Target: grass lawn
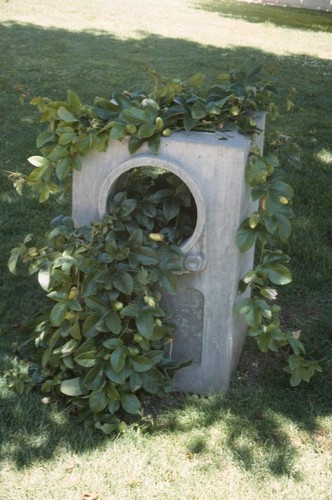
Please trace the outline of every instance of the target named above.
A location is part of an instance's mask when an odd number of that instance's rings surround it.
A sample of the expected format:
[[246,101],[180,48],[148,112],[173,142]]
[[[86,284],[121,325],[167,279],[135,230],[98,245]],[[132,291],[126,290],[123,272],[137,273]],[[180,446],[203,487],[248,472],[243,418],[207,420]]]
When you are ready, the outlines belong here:
[[[146,406],[146,432],[133,428],[123,435],[111,438],[89,433],[60,405],[44,405],[38,392],[19,396],[8,391],[4,380],[0,378],[0,500],[53,498],[74,499],[242,499],[332,498],[332,141],[331,136],[332,14],[211,0],[143,0],[139,3],[128,0],[63,1],[11,0],[2,3],[0,13],[0,47],[2,63],[0,70],[0,169],[27,171],[27,156],[37,153],[34,140],[40,130],[39,117],[29,102],[32,97],[39,95],[61,100],[69,87],[90,104],[95,96],[110,96],[114,90],[131,89],[147,83],[149,67],[166,76],[183,78],[200,71],[212,79],[230,65],[238,65],[251,55],[267,67],[280,92],[278,100],[281,112],[274,126],[294,137],[302,149],[302,169],[290,172],[288,181],[295,188],[293,234],[286,250],[292,257],[293,284],[279,291],[284,323],[292,330],[300,330],[310,358],[321,359],[322,372],[309,383],[291,389],[286,373],[281,372],[278,359],[259,353],[249,340],[228,392],[207,397],[177,394],[164,398],[152,398]],[[27,276],[11,277],[6,264],[10,251],[27,233],[39,234],[48,228],[49,220],[59,213],[70,213],[70,203],[52,202],[42,206],[30,193],[22,199],[16,194],[6,176],[2,174],[0,193],[0,373],[15,363],[15,345],[22,340],[21,326],[38,308],[43,295]],[[290,90],[295,96],[295,107],[287,113],[285,103]]]

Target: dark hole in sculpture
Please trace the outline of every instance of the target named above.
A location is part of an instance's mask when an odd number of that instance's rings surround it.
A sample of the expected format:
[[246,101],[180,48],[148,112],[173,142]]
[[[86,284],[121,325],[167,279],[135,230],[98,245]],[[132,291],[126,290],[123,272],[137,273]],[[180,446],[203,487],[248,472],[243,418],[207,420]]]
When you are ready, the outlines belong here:
[[191,237],[195,230],[197,219],[197,209],[193,194],[183,180],[171,172],[158,167],[148,166],[140,166],[127,171],[119,177],[112,187],[108,202],[108,212],[112,213],[116,210],[117,202],[122,198],[127,200],[124,210],[128,209],[128,217],[133,230],[139,228],[151,234],[156,238],[163,238],[166,242],[180,246]]

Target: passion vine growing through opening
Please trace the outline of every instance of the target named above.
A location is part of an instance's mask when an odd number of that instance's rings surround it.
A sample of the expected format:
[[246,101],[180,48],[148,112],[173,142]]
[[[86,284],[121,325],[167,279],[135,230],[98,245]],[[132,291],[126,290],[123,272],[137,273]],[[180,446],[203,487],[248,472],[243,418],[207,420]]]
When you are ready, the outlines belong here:
[[[256,337],[259,348],[265,352],[282,350],[289,362],[285,370],[291,374],[290,383],[295,386],[303,380],[308,381],[319,368],[318,363],[304,359],[305,349],[297,335],[283,330],[280,325],[280,307],[276,304],[277,292],[275,286],[289,284],[292,277],[287,266],[289,259],[278,246],[290,237],[292,212],[291,205],[293,190],[285,181],[283,166],[286,160],[294,165],[298,163],[298,150],[289,139],[277,134],[266,145],[266,154],[262,156],[255,144],[255,134],[259,133],[254,113],[267,110],[272,118],[278,113],[272,99],[276,89],[262,77],[261,67],[250,61],[241,68],[220,75],[215,85],[208,85],[203,75],[195,75],[186,82],[176,80],[168,81],[154,74],[152,91],[114,93],[111,99],[96,98],[93,106],[83,105],[75,93],[68,90],[67,101],[52,101],[47,98],[35,98],[32,102],[41,112],[41,122],[47,123],[47,129],[37,137],[37,145],[42,155],[29,157],[29,162],[35,167],[27,177],[15,173],[10,176],[20,192],[25,183],[38,192],[40,201],[45,202],[51,194],[64,195],[71,187],[72,171],[82,169],[80,158],[94,151],[104,151],[111,141],[128,138],[129,153],[135,153],[146,141],[153,153],[158,153],[161,138],[179,130],[201,130],[209,132],[235,130],[253,136],[253,142],[246,169],[246,180],[251,188],[252,198],[258,202],[257,210],[241,224],[237,236],[237,246],[242,253],[256,245],[257,255],[255,268],[248,271],[240,282],[239,292],[251,287],[253,296],[238,301],[236,308],[245,318],[250,336]],[[61,375],[43,388],[50,391],[56,384],[62,392],[75,397],[75,390],[82,391],[82,380],[90,394],[80,393],[83,410],[92,413],[95,424],[107,432],[117,425],[114,415],[121,408],[132,413],[140,411],[136,394],[141,390],[149,392],[142,380],[148,375],[132,376],[121,373],[129,366],[136,373],[146,373],[132,368],[140,365],[131,358],[143,355],[142,367],[148,372],[165,362],[159,341],[170,335],[168,329],[159,339],[153,339],[155,329],[164,328],[158,296],[149,287],[157,282],[171,290],[175,284],[173,256],[180,251],[175,245],[165,245],[175,228],[154,232],[146,227],[158,250],[147,244],[147,237],[142,228],[131,228],[130,221],[138,204],[120,192],[111,203],[119,204],[110,218],[89,228],[69,229],[67,219],[51,232],[45,250],[27,247],[26,242],[12,251],[9,266],[14,273],[19,260],[32,262],[31,272],[38,272],[41,284],[56,303],[45,320],[57,333],[45,350],[47,362],[40,360],[45,371],[55,355]],[[143,353],[134,347],[112,341],[108,346],[107,332],[117,333],[129,310],[128,328],[143,338]],[[90,316],[102,322],[97,330],[106,335],[102,343],[102,355],[89,337]],[[111,348],[111,371],[122,375],[100,381],[98,368],[108,355],[103,349]],[[73,386],[61,378],[66,370],[74,370],[78,377]],[[158,212],[150,212],[146,201],[140,206],[150,225]],[[87,274],[83,277],[85,298],[71,274],[72,270],[77,274]],[[58,339],[68,337],[69,344],[58,348]],[[93,371],[87,380],[80,371],[87,368]],[[98,262],[96,269],[85,263],[86,258]],[[91,350],[87,358],[85,348],[77,354],[82,342]],[[124,307],[112,305],[110,311],[106,301],[120,302]],[[156,375],[156,387],[161,390],[161,377]],[[177,207],[172,217],[180,215],[180,200]],[[107,265],[115,262],[117,266],[111,272]],[[155,356],[152,340],[158,344]],[[94,272],[103,274],[96,281]],[[131,274],[137,271],[138,275],[134,280]],[[181,187],[176,195],[181,199]],[[107,413],[106,421],[99,417]],[[98,268],[101,263],[106,269]]]

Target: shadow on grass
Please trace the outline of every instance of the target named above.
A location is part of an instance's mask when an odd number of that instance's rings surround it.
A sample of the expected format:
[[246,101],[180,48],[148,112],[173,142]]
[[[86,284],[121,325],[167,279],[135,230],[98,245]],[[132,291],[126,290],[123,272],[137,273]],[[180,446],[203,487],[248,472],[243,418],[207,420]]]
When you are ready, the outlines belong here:
[[[288,378],[282,371],[282,364],[278,363],[271,355],[264,355],[247,343],[229,390],[222,393],[208,396],[188,395],[173,395],[174,399],[164,403],[165,407],[163,413],[157,407],[156,422],[154,432],[173,433],[178,436],[188,436],[186,447],[189,453],[196,454],[209,453],[210,458],[226,449],[240,467],[248,472],[266,469],[273,476],[290,476],[298,478],[298,457],[301,452],[301,440],[313,446],[317,436],[324,451],[328,451],[330,446],[331,423],[328,430],[322,428],[320,422],[321,418],[331,416],[332,410],[332,403],[330,395],[332,391],[332,369],[327,363],[324,367],[324,374],[318,376],[309,383],[296,388],[289,387]],[[329,351],[331,361],[331,347]]]
[[[186,41],[149,36],[136,40],[119,40],[107,34],[73,33],[56,29],[45,30],[38,27],[12,24],[0,27],[0,42],[4,46],[0,102],[7,119],[0,124],[2,137],[1,168],[15,169],[18,165],[25,170],[25,157],[35,153],[34,138],[40,129],[36,112],[26,105],[19,106],[17,91],[29,94],[26,100],[36,95],[44,95],[54,99],[63,99],[69,87],[90,103],[96,95],[111,96],[113,90],[136,87],[138,81],[144,85],[148,81],[147,70],[150,66],[163,75],[185,78],[196,72],[202,72],[212,79],[229,64],[237,66],[251,55],[266,66],[280,69],[276,78],[281,103],[292,86],[299,90],[299,107],[285,117],[280,117],[278,124],[286,133],[295,133],[297,141],[305,147],[303,172],[291,174],[299,190],[297,210],[314,225],[320,227],[320,235],[330,231],[327,219],[321,212],[321,200],[328,200],[332,170],[315,159],[315,154],[330,143],[329,112],[331,96],[328,92],[331,62],[300,56],[279,57],[248,48],[219,49]],[[291,389],[283,375],[238,373],[228,394],[210,397],[174,396],[174,409],[169,409],[169,401],[156,403],[157,426],[153,432],[185,433],[199,429],[211,429],[217,425],[224,429],[224,437],[219,445],[227,448],[246,470],[252,470],[257,460],[253,450],[258,449],[263,459],[269,460],[269,469],[273,475],[291,474],[297,451],[286,431],[288,420],[308,432],[319,430],[318,417],[331,414],[331,373],[327,370],[324,375],[308,386]],[[14,462],[17,467],[26,467],[41,459],[51,459],[62,446],[77,453],[105,445],[107,438],[86,431],[60,407],[41,404],[41,395],[34,393],[19,397],[4,390],[0,403],[1,458]],[[2,221],[1,255],[8,256],[11,248],[27,234],[48,226],[48,221],[60,208],[54,203],[49,210],[13,195],[9,184],[4,183],[0,200],[0,212]],[[10,365],[11,341],[19,341],[19,333],[10,327],[36,308],[34,288],[28,284],[26,278],[14,278],[7,273],[5,256],[0,263],[0,293],[2,320],[0,366]],[[321,276],[331,257],[326,248],[320,254],[321,240],[313,241],[310,231],[302,224],[301,243],[310,242],[308,251],[317,268],[310,281],[313,290],[320,291]],[[188,437],[188,453],[204,453],[208,446],[204,434],[194,434]],[[331,356],[329,338],[332,320],[327,317],[321,329],[323,356]],[[303,300],[296,289],[291,290],[294,311],[300,311]],[[295,272],[299,277],[307,270],[305,261],[295,256]],[[300,199],[309,196],[310,190],[316,193],[308,212]],[[307,318],[300,312],[296,320],[305,327]],[[326,277],[326,292],[332,290],[332,278]],[[309,339],[314,347],[315,323],[311,323],[312,334]],[[309,126],[313,132],[307,139]]]
[[25,395],[8,394],[5,390],[0,397],[0,463],[5,461],[14,463],[18,469],[32,466],[36,461],[52,459],[56,453],[65,450],[74,453],[80,453],[100,447],[107,441],[104,435],[91,432],[75,421],[70,419],[65,410],[56,404],[49,406],[41,404],[42,395],[33,392]]
[[270,23],[279,26],[304,30],[332,32],[332,12],[326,12],[297,8],[234,1],[235,0],[205,0],[196,2],[196,7],[211,12],[216,12],[225,17],[229,17],[237,19],[241,19],[253,23]]

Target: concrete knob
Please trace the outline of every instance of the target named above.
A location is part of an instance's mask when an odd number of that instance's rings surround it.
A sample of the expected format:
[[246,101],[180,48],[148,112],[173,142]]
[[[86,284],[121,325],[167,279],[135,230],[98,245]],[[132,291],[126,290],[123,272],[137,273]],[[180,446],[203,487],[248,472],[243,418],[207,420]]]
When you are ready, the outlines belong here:
[[185,257],[184,261],[184,265],[185,269],[192,272],[196,272],[202,269],[204,264],[204,261],[201,255],[195,254],[190,254]]

